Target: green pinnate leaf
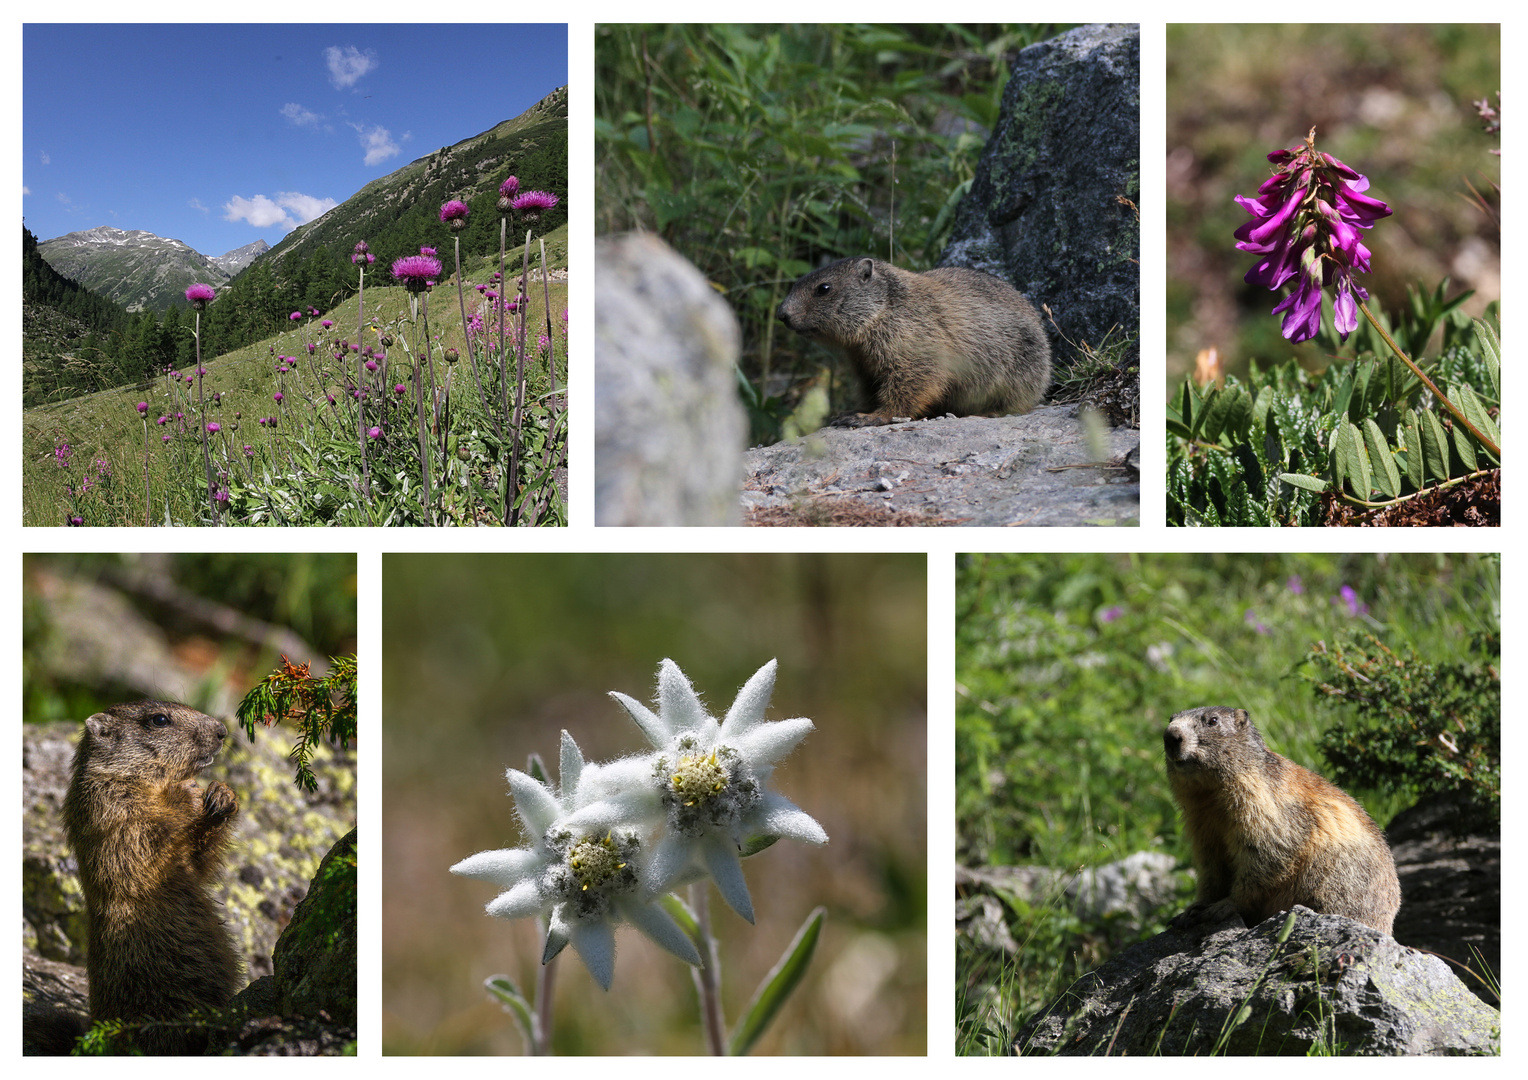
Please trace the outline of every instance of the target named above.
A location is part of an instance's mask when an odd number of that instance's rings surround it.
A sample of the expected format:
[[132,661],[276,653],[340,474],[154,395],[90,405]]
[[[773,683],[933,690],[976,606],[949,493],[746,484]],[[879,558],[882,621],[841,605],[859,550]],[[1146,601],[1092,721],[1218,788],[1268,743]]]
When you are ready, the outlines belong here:
[[1394,498],[1400,494],[1401,486],[1401,478],[1387,442],[1374,418],[1367,418],[1364,423],[1364,440],[1377,485],[1388,498]]

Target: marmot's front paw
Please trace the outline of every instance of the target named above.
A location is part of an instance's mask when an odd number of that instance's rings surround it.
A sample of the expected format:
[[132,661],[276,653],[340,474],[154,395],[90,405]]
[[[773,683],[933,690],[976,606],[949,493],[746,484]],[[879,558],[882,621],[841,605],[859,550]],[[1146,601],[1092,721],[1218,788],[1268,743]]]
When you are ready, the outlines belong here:
[[856,428],[875,426],[883,426],[890,422],[886,418],[876,413],[855,413],[851,412],[842,414],[830,420],[828,425],[833,427]]
[[203,814],[211,823],[218,824],[232,816],[238,811],[238,800],[236,794],[230,786],[221,781],[213,781],[206,786],[203,797]]

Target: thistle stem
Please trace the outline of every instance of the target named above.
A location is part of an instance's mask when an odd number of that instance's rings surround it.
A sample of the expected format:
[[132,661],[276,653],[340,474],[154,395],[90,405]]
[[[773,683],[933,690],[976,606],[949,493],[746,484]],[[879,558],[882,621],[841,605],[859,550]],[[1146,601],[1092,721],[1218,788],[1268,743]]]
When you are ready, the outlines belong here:
[[690,904],[695,913],[701,937],[703,967],[691,969],[700,998],[702,1015],[709,1052],[715,1056],[726,1056],[726,1037],[719,987],[720,971],[716,941],[711,931],[708,904],[708,883],[703,881],[691,884],[689,888]]
[[1368,309],[1365,303],[1359,301],[1358,306],[1373,327],[1397,356],[1401,359],[1460,424],[1464,426],[1471,434],[1500,461],[1501,455],[1499,447],[1476,428],[1468,419],[1459,408],[1454,405],[1406,354],[1402,351]]

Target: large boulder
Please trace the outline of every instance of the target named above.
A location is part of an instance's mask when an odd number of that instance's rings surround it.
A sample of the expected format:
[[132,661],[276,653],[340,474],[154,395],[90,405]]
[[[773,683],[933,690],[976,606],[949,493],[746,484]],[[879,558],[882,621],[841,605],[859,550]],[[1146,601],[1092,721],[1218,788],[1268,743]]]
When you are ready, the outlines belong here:
[[596,384],[595,517],[597,525],[736,525],[747,419],[738,395],[736,370],[741,336],[734,314],[699,271],[657,237],[649,234],[629,234],[598,242],[596,266]]
[[1315,1049],[1351,1055],[1452,1054],[1499,1054],[1501,1014],[1475,997],[1439,958],[1404,947],[1392,937],[1356,921],[1298,906],[1247,929],[1234,914],[1223,922],[1176,927],[1121,952],[1077,982],[1018,1031],[1013,1051],[1020,1054],[1117,1055],[1305,1055]]
[[[939,263],[979,269],[1006,279],[1036,304],[1048,306],[1061,333],[1045,319],[1059,368],[1064,371],[1076,361],[1075,342],[1099,348],[1112,328],[1115,341],[1139,336],[1139,30],[1135,24],[1086,25],[1020,51],[1003,96],[1001,112],[969,191],[958,208],[952,237]],[[1138,340],[1124,360],[1138,361]]]

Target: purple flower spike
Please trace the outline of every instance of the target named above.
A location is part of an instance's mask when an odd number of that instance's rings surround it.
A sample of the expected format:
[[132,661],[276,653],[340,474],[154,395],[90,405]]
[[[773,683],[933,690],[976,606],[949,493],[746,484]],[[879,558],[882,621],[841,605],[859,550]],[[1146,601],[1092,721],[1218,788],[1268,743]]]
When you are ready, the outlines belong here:
[[1330,155],[1315,150],[1313,127],[1304,144],[1267,155],[1277,169],[1259,188],[1256,198],[1237,195],[1234,200],[1254,219],[1236,229],[1236,248],[1259,256],[1244,280],[1274,290],[1293,283],[1294,290],[1272,309],[1274,314],[1283,314],[1282,334],[1293,343],[1307,340],[1319,333],[1324,290],[1334,289],[1334,325],[1343,340],[1357,328],[1358,303],[1369,293],[1352,279],[1355,272],[1370,272],[1371,251],[1360,241],[1359,229],[1371,229],[1375,220],[1393,213],[1386,204],[1363,193],[1369,187],[1369,179]]
[[186,291],[185,295],[192,308],[197,311],[204,310],[207,303],[215,299],[216,291],[209,285],[199,283],[191,285]]

